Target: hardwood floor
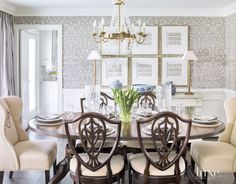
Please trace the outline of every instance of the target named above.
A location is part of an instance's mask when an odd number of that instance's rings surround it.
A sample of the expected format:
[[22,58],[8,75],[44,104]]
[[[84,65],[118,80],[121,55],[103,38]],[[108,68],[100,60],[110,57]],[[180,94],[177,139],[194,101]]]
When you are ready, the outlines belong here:
[[[3,184],[44,184],[45,182],[45,178],[44,171],[24,171],[26,172],[20,171],[22,172],[14,172],[13,177],[13,179],[9,179],[9,172],[5,172],[4,176],[4,180]],[[220,173],[217,177],[213,177],[210,175],[208,180],[208,184],[236,184],[236,181],[234,181],[234,175],[232,174],[224,174]],[[66,143],[64,139],[59,139],[48,137],[38,135],[31,132],[29,134],[32,140],[33,139],[52,139],[58,142],[58,153],[57,160],[60,161],[64,156],[64,148]],[[61,184],[71,184],[73,183],[68,173],[68,175],[62,180]],[[187,184],[189,183],[188,179],[184,176],[181,183],[183,184]],[[52,178],[53,174],[53,173],[52,169],[51,167],[50,175]],[[132,182],[136,184],[140,183],[137,181]],[[128,182],[129,181],[125,182],[128,183]]]

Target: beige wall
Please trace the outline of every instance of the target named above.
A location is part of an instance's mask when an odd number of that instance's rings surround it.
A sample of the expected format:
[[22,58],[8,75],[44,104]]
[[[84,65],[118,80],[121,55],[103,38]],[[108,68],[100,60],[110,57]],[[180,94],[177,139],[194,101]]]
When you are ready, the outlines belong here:
[[[190,25],[190,49],[195,52],[199,60],[193,63],[192,72],[192,84],[194,88],[225,88],[225,60],[224,56],[225,44],[225,18],[221,17],[140,17],[141,19],[146,21],[147,25],[151,26],[170,25]],[[85,84],[92,84],[93,77],[92,72],[92,63],[88,63],[86,59],[90,51],[97,48],[97,45],[95,44],[91,35],[93,20],[97,19],[98,22],[102,17],[15,17],[15,24],[59,24],[63,25],[63,85],[65,89],[70,89],[83,88]],[[131,20],[136,22],[139,17],[131,17]],[[106,23],[111,18],[106,17]]]

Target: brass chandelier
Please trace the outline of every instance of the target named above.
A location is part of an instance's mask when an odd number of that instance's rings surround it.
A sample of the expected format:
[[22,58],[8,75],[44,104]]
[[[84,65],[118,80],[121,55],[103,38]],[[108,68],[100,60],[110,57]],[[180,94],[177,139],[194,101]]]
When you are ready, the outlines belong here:
[[146,25],[144,21],[142,25],[140,18],[138,21],[138,27],[135,27],[135,25],[131,23],[129,18],[126,12],[126,9],[125,0],[113,0],[114,2],[113,8],[113,12],[109,28],[105,30],[105,20],[102,16],[101,22],[99,22],[98,26],[96,20],[94,20],[93,27],[93,34],[92,34],[96,43],[105,43],[109,41],[110,40],[115,40],[119,45],[119,54],[120,52],[120,47],[121,43],[125,40],[127,40],[129,45],[131,45],[134,41],[139,44],[141,44],[145,41],[145,37],[148,35],[145,33],[145,29]]

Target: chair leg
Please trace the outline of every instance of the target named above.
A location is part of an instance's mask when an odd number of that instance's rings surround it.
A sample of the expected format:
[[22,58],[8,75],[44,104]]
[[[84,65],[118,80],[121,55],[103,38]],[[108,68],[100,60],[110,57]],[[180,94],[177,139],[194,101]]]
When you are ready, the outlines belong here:
[[55,177],[55,175],[57,171],[57,161],[55,160],[53,164],[53,174]]
[[208,173],[206,172],[202,172],[202,181],[206,184],[207,184]]
[[13,171],[10,171],[9,176],[10,179],[14,178],[13,177]]
[[0,171],[0,184],[3,184],[4,175],[4,171]]
[[234,172],[234,177],[236,181],[236,172]]
[[45,184],[48,184],[50,180],[50,170],[46,170],[45,173]]
[[125,184],[125,173],[122,178],[122,184]]
[[131,165],[128,165],[128,174],[129,180],[129,184],[132,184],[132,178],[131,169]]
[[191,156],[191,165],[194,172],[195,169],[195,162]]

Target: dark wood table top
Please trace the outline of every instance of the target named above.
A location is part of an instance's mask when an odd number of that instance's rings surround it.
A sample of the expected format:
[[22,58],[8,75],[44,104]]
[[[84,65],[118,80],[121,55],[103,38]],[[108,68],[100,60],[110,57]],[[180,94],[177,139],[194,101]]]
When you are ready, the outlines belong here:
[[[29,122],[29,128],[30,130],[44,135],[56,137],[61,138],[66,138],[65,127],[63,122],[59,125],[54,125],[48,126],[42,125],[38,125],[36,119],[34,119]],[[225,127],[224,123],[220,122],[222,123],[219,126],[215,127],[203,127],[192,125],[190,136],[190,139],[194,139],[210,137],[218,134],[224,131]],[[124,141],[128,140],[132,141],[133,140],[137,140],[136,121],[134,120],[131,124],[130,131],[129,135],[123,136],[125,135],[121,135],[120,139]],[[79,121],[69,125],[70,131],[71,134],[73,138],[79,138],[79,135],[77,129]],[[183,123],[180,122],[180,129],[181,129],[179,137],[185,138],[186,132],[187,126]],[[114,136],[115,132],[108,137],[112,140],[116,137]],[[143,135],[148,141],[150,138],[150,136],[143,133]],[[79,116],[79,114],[76,115]]]

